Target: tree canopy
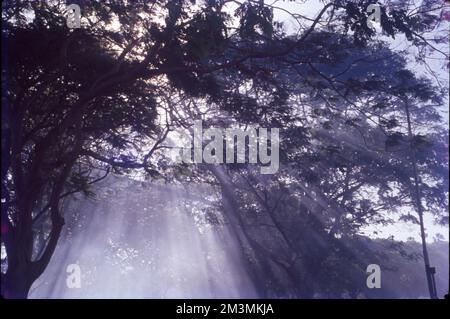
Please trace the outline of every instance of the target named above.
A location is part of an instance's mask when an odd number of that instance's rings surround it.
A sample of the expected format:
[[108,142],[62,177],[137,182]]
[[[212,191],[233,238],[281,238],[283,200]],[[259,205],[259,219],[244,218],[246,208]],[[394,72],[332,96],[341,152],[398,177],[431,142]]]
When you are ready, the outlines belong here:
[[[393,222],[393,212],[403,220],[419,222],[411,210],[416,209],[413,158],[420,174],[421,205],[441,223],[448,226],[448,135],[441,116],[447,90],[436,79],[415,74],[408,65],[408,52],[394,51],[377,33],[393,38],[402,36],[418,51],[416,59],[425,62],[430,49],[448,60],[448,54],[423,35],[442,24],[440,1],[423,1],[422,6],[411,8],[403,1],[389,1],[381,7],[380,32],[367,25],[369,1],[321,1],[314,20],[295,12],[289,14],[298,24],[294,33],[274,18],[277,7],[261,1],[193,1],[111,1],[71,1],[82,8],[81,28],[68,29],[64,12],[66,4],[59,1],[10,1],[2,5],[2,172],[2,240],[7,256],[7,271],[2,274],[2,295],[9,297],[26,297],[30,287],[46,268],[54,251],[64,225],[64,200],[79,192],[92,197],[92,186],[111,172],[130,175],[137,172],[149,179],[188,183],[211,183],[222,199],[216,214],[232,220],[250,268],[258,275],[269,273],[267,284],[260,277],[255,280],[268,285],[282,275],[292,279],[291,295],[306,297],[330,287],[316,287],[318,265],[351,261],[358,266],[355,249],[346,247],[342,239],[357,236],[363,226]],[[167,154],[171,133],[180,128],[190,128],[196,118],[216,127],[255,125],[282,128],[281,165],[279,172],[268,177],[259,175],[251,164],[225,164],[220,166],[176,164]],[[343,267],[347,277],[337,270],[330,275],[342,278],[341,290],[354,291],[351,268]]]

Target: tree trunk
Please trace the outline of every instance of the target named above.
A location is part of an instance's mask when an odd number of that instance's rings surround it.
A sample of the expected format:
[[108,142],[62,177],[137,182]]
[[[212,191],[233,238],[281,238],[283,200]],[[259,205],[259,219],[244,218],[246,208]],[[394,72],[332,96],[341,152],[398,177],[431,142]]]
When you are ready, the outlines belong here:
[[419,175],[417,165],[416,152],[412,145],[413,137],[411,118],[408,101],[404,100],[407,119],[408,129],[408,134],[410,146],[410,151],[412,159],[412,163],[414,183],[414,195],[419,219],[421,239],[425,270],[429,293],[431,299],[438,299],[436,289],[434,278],[434,267],[431,267],[427,248],[425,227],[424,226],[424,218],[423,220],[424,210],[422,204],[422,198],[420,188]]
[[32,261],[31,258],[32,254],[26,250],[26,247],[32,246],[33,236],[30,228],[27,236],[23,236],[19,239],[13,235],[14,240],[4,242],[7,254],[7,261],[8,267],[6,273],[1,275],[1,296],[7,299],[26,299],[33,283],[44,271],[48,264],[54,252],[64,224],[63,218],[59,216],[59,211],[56,210],[52,219],[52,227],[47,244],[42,255],[38,260]]
[[3,298],[8,299],[27,299],[29,291],[34,280],[30,279],[30,274],[32,273],[30,265],[16,265],[18,264],[8,267],[8,271],[4,274],[1,275],[1,294]]

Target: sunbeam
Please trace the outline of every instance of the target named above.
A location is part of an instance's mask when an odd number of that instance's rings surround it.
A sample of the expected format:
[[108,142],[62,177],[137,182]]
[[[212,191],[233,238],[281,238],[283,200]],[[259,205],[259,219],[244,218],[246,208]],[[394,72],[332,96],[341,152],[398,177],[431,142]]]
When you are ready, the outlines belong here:
[[[241,298],[249,298],[256,297],[256,292],[241,263],[237,243],[231,235],[227,225],[196,224],[193,212],[194,206],[188,204],[190,194],[199,195],[200,191],[205,191],[205,186],[198,190],[192,187],[187,191],[182,187],[162,185],[146,185],[142,187],[143,183],[129,180],[122,181],[119,190],[112,196],[108,191],[94,200],[81,199],[70,202],[68,210],[74,212],[73,219],[67,221],[68,226],[51,262],[42,277],[33,287],[30,298]],[[79,265],[81,272],[81,288],[71,288],[67,287],[66,280],[69,275],[65,270],[70,263]],[[195,210],[203,207],[195,206]]]

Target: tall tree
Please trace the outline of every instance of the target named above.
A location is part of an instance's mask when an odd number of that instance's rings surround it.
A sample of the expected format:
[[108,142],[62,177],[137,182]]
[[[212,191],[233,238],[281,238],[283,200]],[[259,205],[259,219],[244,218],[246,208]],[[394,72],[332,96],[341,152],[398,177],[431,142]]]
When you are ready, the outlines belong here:
[[[173,112],[170,94],[174,92],[208,102],[221,104],[233,113],[250,116],[248,111],[262,103],[252,95],[242,94],[242,88],[251,81],[260,97],[277,91],[270,104],[262,105],[266,115],[282,112],[287,98],[285,90],[272,77],[278,70],[269,68],[275,60],[285,62],[306,48],[306,42],[321,23],[337,26],[335,32],[344,34],[352,30],[356,42],[363,46],[376,33],[366,25],[366,2],[357,3],[342,1],[325,2],[314,20],[303,19],[298,37],[287,36],[279,23],[273,21],[273,7],[261,1],[238,2],[234,18],[223,8],[231,1],[157,1],[119,2],[114,1],[88,2],[78,1],[82,8],[82,29],[68,29],[64,16],[65,5],[58,1],[10,1],[2,6],[2,41],[5,45],[2,54],[2,106],[2,242],[6,249],[8,268],[2,275],[2,294],[9,298],[25,298],[35,279],[41,275],[53,254],[64,223],[61,199],[78,191],[88,192],[89,185],[102,178],[98,171],[141,169],[150,175],[157,174],[150,160],[171,128],[170,123],[161,121],[157,111],[159,106]],[[424,29],[421,16],[408,16],[405,11],[395,10],[382,12],[382,27],[391,36],[399,32],[416,41]],[[328,57],[318,54],[316,61],[310,58],[318,52],[308,52],[308,64]],[[41,232],[43,228],[47,230],[44,237]],[[301,62],[301,53],[295,60]]]

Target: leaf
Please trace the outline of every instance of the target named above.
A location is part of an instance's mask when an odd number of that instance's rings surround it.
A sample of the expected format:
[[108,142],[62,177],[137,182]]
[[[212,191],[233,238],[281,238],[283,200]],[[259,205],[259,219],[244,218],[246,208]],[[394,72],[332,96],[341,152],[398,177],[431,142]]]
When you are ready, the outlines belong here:
[[413,136],[411,143],[411,147],[415,149],[422,149],[426,147],[431,145],[431,144],[426,137],[427,136],[421,135],[420,134],[418,135]]
[[404,135],[403,134],[399,132],[396,132],[388,136],[385,142],[385,146],[386,150],[399,146],[404,139]]
[[419,223],[418,219],[414,216],[410,214],[405,214],[407,215],[402,215],[399,219],[399,221],[410,222],[414,224],[419,224]]
[[390,129],[394,128],[398,126],[398,122],[397,119],[391,119],[385,122],[385,124],[386,128]]

